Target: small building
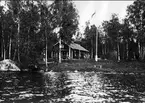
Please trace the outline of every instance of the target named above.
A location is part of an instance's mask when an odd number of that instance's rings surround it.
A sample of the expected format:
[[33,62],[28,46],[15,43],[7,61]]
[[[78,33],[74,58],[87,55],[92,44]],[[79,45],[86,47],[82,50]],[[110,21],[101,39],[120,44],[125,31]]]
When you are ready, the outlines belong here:
[[[61,44],[61,55],[62,59],[82,59],[90,57],[89,56],[89,51],[80,45],[75,43],[72,43],[68,44],[62,41]],[[51,57],[55,59],[58,59],[59,55],[59,43],[57,42],[53,47],[51,54]]]

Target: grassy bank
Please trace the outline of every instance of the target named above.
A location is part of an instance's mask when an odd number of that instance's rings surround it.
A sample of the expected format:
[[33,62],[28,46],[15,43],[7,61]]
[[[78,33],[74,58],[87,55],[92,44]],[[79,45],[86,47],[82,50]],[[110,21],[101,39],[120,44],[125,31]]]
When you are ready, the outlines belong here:
[[49,64],[48,71],[50,70],[57,71],[77,71],[75,70],[80,71],[97,71],[112,72],[145,72],[145,63],[143,62],[136,61],[124,62],[126,61],[122,62],[117,62],[109,60],[100,60],[97,62],[93,60],[70,60],[68,61],[64,61],[61,63],[57,63]]

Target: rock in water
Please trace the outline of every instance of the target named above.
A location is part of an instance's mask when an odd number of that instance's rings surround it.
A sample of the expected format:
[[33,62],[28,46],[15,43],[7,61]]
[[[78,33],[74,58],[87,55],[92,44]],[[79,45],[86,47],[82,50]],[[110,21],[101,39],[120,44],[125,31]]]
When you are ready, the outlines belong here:
[[20,71],[20,69],[16,66],[15,62],[9,59],[4,59],[6,60],[0,61],[0,71]]

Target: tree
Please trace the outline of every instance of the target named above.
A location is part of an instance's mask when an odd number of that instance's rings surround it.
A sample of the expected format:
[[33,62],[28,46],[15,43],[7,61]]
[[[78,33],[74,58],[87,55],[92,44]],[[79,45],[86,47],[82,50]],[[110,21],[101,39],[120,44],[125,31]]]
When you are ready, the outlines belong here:
[[0,6],[0,36],[1,46],[0,44],[1,48],[1,56],[3,59],[4,55],[4,53],[3,55],[4,51],[4,38],[3,29],[3,25],[4,13],[3,6]]
[[92,60],[95,56],[95,48],[96,44],[95,46],[96,38],[96,26],[95,25],[91,25],[90,29],[89,27],[90,26],[86,24],[86,26],[84,34],[86,43],[85,42],[86,46],[85,47],[90,51],[91,51],[90,53]]
[[[18,0],[12,1],[14,0],[11,0],[8,2],[9,10],[11,10],[13,17],[12,15],[13,20],[17,25],[17,41],[16,45],[17,43],[17,48],[15,50],[15,54],[16,54],[16,51],[17,51],[17,59],[19,63],[20,61],[20,34],[21,30],[20,32],[21,24],[21,15],[23,2]],[[16,55],[15,55],[14,54],[14,59],[15,57]]]
[[3,35],[4,39],[3,37],[4,44],[3,42],[4,48],[4,59],[9,58],[10,60],[11,56],[11,52],[12,40],[13,36],[12,31],[14,24],[14,23],[11,17],[12,16],[11,13],[12,12],[6,11],[4,15],[2,16],[4,17],[3,22],[3,30],[2,28],[3,32]]
[[103,32],[103,27],[99,26],[98,29],[99,34],[98,45],[98,54],[102,57],[100,58],[104,58],[105,59],[108,52],[109,47],[108,43],[109,45],[108,41],[108,37],[104,31]]
[[61,28],[59,32],[62,39],[67,42],[71,42],[72,35],[74,35],[78,25],[78,17],[76,9],[74,7],[73,3],[70,1],[54,1],[51,5],[47,5],[47,1],[29,0],[18,0],[12,1],[14,0],[8,0],[10,1],[6,1],[7,10],[6,8],[5,12],[3,6],[0,6],[0,36],[1,44],[0,42],[1,52],[1,57],[5,59],[5,58],[9,58],[18,61],[18,62],[28,66],[30,64],[34,64],[35,66],[35,61],[39,58],[45,47],[45,53],[46,65],[47,67],[48,50],[50,50],[49,46],[56,42],[57,38],[57,34],[55,33],[54,32],[55,28],[61,27],[59,28]]
[[54,28],[52,26],[52,22],[51,21],[53,17],[53,16],[50,11],[51,7],[51,5],[47,6],[46,3],[47,2],[42,2],[42,1],[39,3],[41,11],[40,12],[40,22],[41,28],[40,32],[44,34],[43,38],[44,36],[43,40],[44,38],[45,44],[45,57],[46,67],[48,67],[47,63],[48,61],[47,62],[48,54],[48,38],[51,33],[52,35],[52,32]]
[[122,25],[121,30],[122,33],[121,34],[122,38],[123,36],[122,41],[123,39],[122,44],[123,44],[122,47],[123,50],[122,51],[123,54],[122,55],[123,57],[121,58],[128,60],[130,58],[129,55],[129,44],[133,34],[133,30],[129,22],[128,18],[126,18],[122,21],[124,22],[120,25]]
[[11,42],[12,34],[11,32],[12,28],[11,30],[13,22],[11,18],[12,15],[11,14],[9,11],[6,11],[4,6],[1,6],[0,9],[0,15],[1,13],[0,20],[0,29],[1,27],[0,32],[0,34],[1,38],[0,36],[1,41],[0,45],[1,49],[1,58],[3,59],[10,58],[11,52],[11,44],[12,40]]
[[143,54],[143,44],[145,36],[144,29],[145,31],[145,1],[139,0],[135,0],[132,5],[128,6],[127,11],[127,15],[128,19],[132,26],[135,32],[136,30],[136,33],[133,33],[138,35],[134,35],[134,38],[137,39],[138,43],[138,51],[139,49],[140,58],[144,56],[142,56]]
[[[37,1],[29,0],[23,1],[25,0],[20,0],[22,1],[7,1],[8,8],[6,18],[7,16],[7,20],[5,17],[5,21],[10,21],[5,23],[6,25],[7,30],[5,30],[8,35],[9,34],[10,34],[9,38],[9,57],[14,60],[16,60],[22,63],[27,62],[27,65],[35,63],[36,60],[41,53],[43,51],[39,48],[42,47],[43,47],[41,37],[42,39],[42,34],[39,33],[40,29],[40,9]],[[9,31],[11,32],[7,33],[8,31]],[[11,54],[12,56],[10,56]],[[11,48],[12,47],[14,48]],[[13,56],[13,59],[12,57]]]
[[71,2],[73,1],[66,0],[68,1],[62,0],[64,1],[59,1],[55,0],[53,5],[52,7],[52,11],[54,16],[53,21],[55,26],[60,28],[60,35],[62,39],[63,40],[67,42],[71,42],[72,40],[72,36],[75,35],[76,32],[78,28],[78,14],[76,8],[75,8],[73,3]]
[[[72,36],[75,35],[76,31],[78,28],[78,14],[72,2],[68,0],[66,2],[65,0],[59,1],[55,0],[52,6],[51,11],[52,9],[52,13],[54,16],[53,20],[52,18],[53,26],[58,28],[60,29],[58,33],[59,35],[58,39],[59,43],[60,46],[61,44],[61,40],[66,41],[64,42],[70,43],[72,40]],[[61,48],[59,45],[59,62],[61,62]]]
[[106,33],[110,38],[111,44],[113,48],[113,50],[116,50],[117,52],[117,58],[119,62],[120,60],[120,45],[119,47],[120,43],[120,36],[121,24],[119,23],[119,19],[117,15],[116,14],[112,14],[112,18],[108,21],[104,21],[102,24],[103,27],[105,32],[106,32]]

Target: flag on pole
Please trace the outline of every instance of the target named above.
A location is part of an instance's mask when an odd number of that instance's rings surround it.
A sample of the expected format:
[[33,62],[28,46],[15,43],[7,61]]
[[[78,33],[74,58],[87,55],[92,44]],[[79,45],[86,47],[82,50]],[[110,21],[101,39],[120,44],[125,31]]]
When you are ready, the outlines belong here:
[[92,15],[91,18],[96,14],[96,10]]

